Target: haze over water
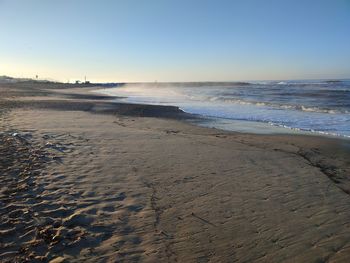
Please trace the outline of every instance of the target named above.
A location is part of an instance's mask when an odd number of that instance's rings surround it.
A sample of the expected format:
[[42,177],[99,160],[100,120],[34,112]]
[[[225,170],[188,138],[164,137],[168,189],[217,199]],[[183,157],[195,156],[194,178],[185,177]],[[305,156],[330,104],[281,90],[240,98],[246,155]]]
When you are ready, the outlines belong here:
[[174,105],[189,113],[198,114],[218,120],[217,125],[212,122],[212,126],[230,130],[235,129],[230,121],[246,121],[264,123],[276,126],[332,135],[350,137],[350,80],[337,81],[309,80],[307,81],[276,81],[254,82],[196,83],[127,84],[120,87],[104,90],[103,93],[115,96],[125,97],[121,101],[136,103],[164,105]]

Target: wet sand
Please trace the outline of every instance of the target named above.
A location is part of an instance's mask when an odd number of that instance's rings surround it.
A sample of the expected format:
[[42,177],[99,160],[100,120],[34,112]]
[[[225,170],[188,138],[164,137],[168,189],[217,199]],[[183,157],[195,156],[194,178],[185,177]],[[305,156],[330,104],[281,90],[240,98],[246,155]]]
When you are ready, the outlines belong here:
[[17,84],[0,84],[0,142],[0,172],[2,176],[0,198],[0,262],[243,262],[348,262],[350,257],[350,157],[350,141],[312,136],[270,135],[259,135],[227,132],[194,126],[185,121],[195,117],[184,113],[174,107],[113,104],[110,98],[89,93],[90,87],[85,88],[60,84],[21,83]]

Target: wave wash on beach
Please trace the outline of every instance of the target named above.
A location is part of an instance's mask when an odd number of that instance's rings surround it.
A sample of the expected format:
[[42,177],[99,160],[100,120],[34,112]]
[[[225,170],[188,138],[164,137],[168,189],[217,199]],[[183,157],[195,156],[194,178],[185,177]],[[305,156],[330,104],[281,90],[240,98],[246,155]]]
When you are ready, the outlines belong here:
[[322,134],[350,137],[350,81],[346,80],[338,81],[281,81],[257,82],[197,83],[162,83],[128,84],[115,88],[107,89],[98,91],[113,96],[124,97],[117,100],[134,103],[164,105],[174,105],[189,113],[202,115],[208,117],[214,117],[214,121],[210,122],[211,126],[228,130],[236,130],[232,121],[254,122],[270,124],[270,125],[298,130],[315,132]]

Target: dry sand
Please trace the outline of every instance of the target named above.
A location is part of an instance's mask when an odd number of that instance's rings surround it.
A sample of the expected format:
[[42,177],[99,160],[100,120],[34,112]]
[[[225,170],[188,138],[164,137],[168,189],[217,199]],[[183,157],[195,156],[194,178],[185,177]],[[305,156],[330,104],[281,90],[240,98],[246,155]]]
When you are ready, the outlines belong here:
[[64,85],[24,83],[7,85],[0,84],[0,129],[0,171],[2,176],[0,186],[0,262],[240,262],[349,262],[350,256],[350,162],[350,141],[307,136],[239,134],[198,127],[176,119],[190,117],[171,107],[119,105],[111,103],[107,97],[91,95],[86,88],[67,89]]

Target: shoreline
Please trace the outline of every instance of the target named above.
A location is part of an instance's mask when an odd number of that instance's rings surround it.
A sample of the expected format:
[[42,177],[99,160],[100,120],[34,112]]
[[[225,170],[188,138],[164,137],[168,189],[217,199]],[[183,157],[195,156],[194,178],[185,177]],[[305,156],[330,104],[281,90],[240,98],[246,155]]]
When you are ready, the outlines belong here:
[[[150,104],[144,103],[123,102],[121,99],[128,99],[125,97],[120,97],[112,95],[108,93],[103,92],[103,90],[107,90],[114,87],[105,88],[103,87],[99,87],[101,88],[89,90],[91,92],[113,98],[115,103],[124,104],[144,105],[148,106],[171,107],[175,107],[188,114],[194,116],[197,121],[193,123],[200,125],[204,127],[234,132],[257,134],[281,134],[300,135],[321,136],[329,138],[340,138],[345,140],[349,140],[350,136],[339,134],[323,132],[291,127],[263,122],[244,120],[239,120],[227,118],[208,116],[186,112],[186,111],[175,105]],[[234,126],[238,124],[238,127]]]
[[[1,159],[0,172],[7,178],[2,182],[0,200],[0,212],[3,217],[0,227],[0,256],[5,262],[30,260],[40,262],[77,262],[130,261],[153,262],[233,262],[304,262],[323,261],[346,262],[350,254],[349,196],[350,192],[350,144],[347,140],[317,136],[238,133],[196,126],[187,121],[195,116],[182,113],[179,108],[112,103],[109,97],[88,94],[89,89],[62,84],[54,87],[44,84],[23,84],[0,85],[0,111],[1,137],[10,145],[3,143],[0,152],[6,159]],[[16,178],[17,184],[10,183]]]

